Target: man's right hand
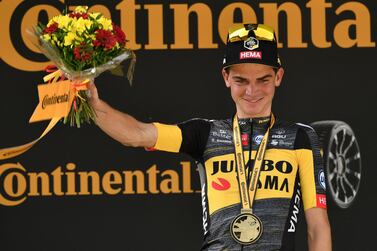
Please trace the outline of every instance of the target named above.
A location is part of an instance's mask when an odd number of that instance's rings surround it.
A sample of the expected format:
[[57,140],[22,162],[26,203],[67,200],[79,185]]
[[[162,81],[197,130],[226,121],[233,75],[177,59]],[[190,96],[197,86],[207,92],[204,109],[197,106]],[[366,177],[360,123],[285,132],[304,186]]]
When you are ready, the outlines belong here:
[[99,99],[99,97],[97,89],[93,81],[89,82],[87,88],[87,93],[89,100],[89,102],[93,108],[94,109],[99,108],[98,105],[99,107],[102,101],[103,103],[103,101]]

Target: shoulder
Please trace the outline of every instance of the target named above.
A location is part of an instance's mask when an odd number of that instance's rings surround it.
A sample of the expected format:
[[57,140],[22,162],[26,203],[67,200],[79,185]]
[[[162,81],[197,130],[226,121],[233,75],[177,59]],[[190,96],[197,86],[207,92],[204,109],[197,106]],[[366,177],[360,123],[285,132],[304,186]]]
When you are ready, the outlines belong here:
[[315,144],[316,146],[317,137],[316,133],[312,127],[306,124],[300,123],[296,123],[297,131],[295,143],[295,148],[298,149],[312,149]]
[[277,118],[276,125],[273,127],[274,131],[280,132],[278,131],[284,131],[288,134],[289,134],[291,138],[294,142],[294,148],[297,149],[312,149],[317,143],[318,139],[317,135],[315,131],[310,125],[298,122],[290,121],[285,121],[278,119]]
[[180,128],[182,137],[182,142],[180,152],[184,152],[189,154],[196,159],[201,159],[206,148],[208,140],[210,136],[212,130],[214,130],[214,126],[221,122],[217,120],[213,120],[198,118],[194,118],[178,124],[176,125]]
[[299,122],[286,120],[282,120],[279,116],[276,120],[274,127],[275,128],[283,128],[291,130],[296,130],[313,131],[314,133],[314,130],[310,125]]
[[212,123],[211,120],[200,118],[194,118],[192,119],[178,123],[177,125],[182,131],[186,131],[192,133],[199,130],[200,131],[209,131],[210,128]]
[[194,118],[189,120],[178,123],[177,126],[181,128],[182,129],[200,129],[209,130],[212,128],[226,128],[231,127],[231,120],[229,119],[210,119],[198,118]]

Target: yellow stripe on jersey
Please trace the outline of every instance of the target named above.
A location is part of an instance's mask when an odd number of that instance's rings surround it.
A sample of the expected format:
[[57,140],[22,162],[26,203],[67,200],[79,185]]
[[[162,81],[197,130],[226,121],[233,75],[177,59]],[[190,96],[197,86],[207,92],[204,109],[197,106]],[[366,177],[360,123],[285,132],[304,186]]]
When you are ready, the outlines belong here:
[[180,149],[182,141],[182,133],[179,127],[175,125],[169,125],[157,123],[152,123],[156,126],[158,134],[157,135],[157,140],[155,145],[153,148],[157,150],[172,152],[178,153]]
[[301,187],[302,196],[303,200],[304,210],[306,210],[317,206],[316,197],[316,187],[314,173],[314,163],[312,150],[306,149],[299,149],[296,150],[299,166],[299,172]]

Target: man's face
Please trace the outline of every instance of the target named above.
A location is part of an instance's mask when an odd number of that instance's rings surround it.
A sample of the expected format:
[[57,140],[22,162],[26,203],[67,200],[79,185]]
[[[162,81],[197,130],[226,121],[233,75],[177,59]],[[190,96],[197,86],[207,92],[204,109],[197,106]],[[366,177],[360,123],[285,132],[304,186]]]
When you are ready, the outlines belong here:
[[223,68],[222,72],[226,85],[231,91],[231,95],[236,105],[238,117],[243,118],[262,117],[271,115],[271,108],[276,86],[280,86],[284,71],[281,67],[276,73],[272,67],[260,64],[244,63],[230,66],[227,73]]

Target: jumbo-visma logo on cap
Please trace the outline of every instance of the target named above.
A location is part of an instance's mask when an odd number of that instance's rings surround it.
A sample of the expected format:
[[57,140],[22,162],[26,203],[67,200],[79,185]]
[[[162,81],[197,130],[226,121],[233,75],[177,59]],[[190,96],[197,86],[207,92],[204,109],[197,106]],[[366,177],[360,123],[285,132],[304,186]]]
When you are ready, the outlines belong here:
[[253,37],[249,37],[248,39],[244,41],[244,48],[248,49],[248,51],[241,51],[240,54],[240,58],[241,60],[246,59],[262,59],[262,52],[260,51],[253,51],[258,48],[259,48],[259,40]]
[[244,41],[244,47],[249,50],[254,50],[258,48],[259,48],[259,40],[253,37],[249,37],[248,39]]

